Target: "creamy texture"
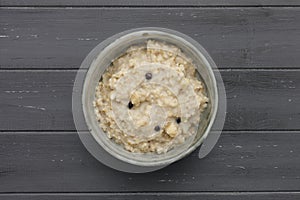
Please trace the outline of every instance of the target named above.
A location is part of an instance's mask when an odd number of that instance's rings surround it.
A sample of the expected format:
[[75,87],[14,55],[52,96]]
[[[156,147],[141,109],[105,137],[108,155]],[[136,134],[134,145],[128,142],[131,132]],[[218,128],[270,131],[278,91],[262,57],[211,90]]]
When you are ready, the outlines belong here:
[[123,145],[125,149],[131,152],[149,152],[164,153],[180,144],[184,143],[187,139],[196,135],[201,113],[207,106],[208,99],[205,95],[204,86],[196,77],[195,67],[190,59],[183,54],[178,47],[149,39],[145,45],[135,46],[130,47],[123,55],[114,60],[112,64],[103,75],[96,89],[94,105],[96,117],[100,126],[107,135],[118,144]]

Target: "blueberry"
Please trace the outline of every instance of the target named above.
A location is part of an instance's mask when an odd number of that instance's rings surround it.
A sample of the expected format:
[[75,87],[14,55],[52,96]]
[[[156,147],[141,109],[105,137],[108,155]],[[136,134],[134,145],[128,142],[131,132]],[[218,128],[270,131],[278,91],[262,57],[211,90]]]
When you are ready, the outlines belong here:
[[145,74],[145,78],[148,80],[152,79],[152,73],[149,72]]
[[129,109],[133,108],[134,105],[133,105],[131,101],[128,103],[128,107]]
[[159,130],[160,132],[160,126],[158,125],[156,126],[155,126],[154,130],[158,132]]
[[181,123],[181,119],[182,118],[178,117],[177,116],[176,121],[178,124]]

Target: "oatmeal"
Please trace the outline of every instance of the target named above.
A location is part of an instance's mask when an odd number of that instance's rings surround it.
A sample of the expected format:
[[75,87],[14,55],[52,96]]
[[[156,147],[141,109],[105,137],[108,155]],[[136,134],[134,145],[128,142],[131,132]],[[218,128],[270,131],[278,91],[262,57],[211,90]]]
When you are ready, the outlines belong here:
[[131,152],[142,152],[140,153],[154,152],[159,154],[165,153],[178,145],[183,144],[187,139],[196,135],[201,113],[207,107],[208,99],[205,94],[205,89],[203,83],[197,79],[195,67],[190,59],[183,54],[179,48],[159,41],[149,40],[146,44],[138,46],[132,46],[121,56],[113,61],[113,62],[103,75],[96,89],[94,105],[96,117],[100,126],[107,136]]

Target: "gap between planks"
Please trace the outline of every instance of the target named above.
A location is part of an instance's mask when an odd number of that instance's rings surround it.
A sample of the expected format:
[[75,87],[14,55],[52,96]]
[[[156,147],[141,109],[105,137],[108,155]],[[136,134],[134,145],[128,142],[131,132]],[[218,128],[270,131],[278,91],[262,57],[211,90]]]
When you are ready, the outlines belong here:
[[[87,71],[87,68],[80,69],[78,68],[23,68],[25,69],[19,68],[10,68],[0,67],[0,72],[66,72],[83,71]],[[222,72],[237,71],[261,71],[300,71],[300,66],[299,64],[299,68],[288,68],[290,67],[274,68],[263,67],[255,68],[218,68],[218,70]]]
[[[60,134],[58,135],[65,134],[77,134],[77,130],[0,130],[0,135],[5,135],[13,133],[14,134],[22,134],[35,135],[41,133],[39,134],[45,135],[50,134],[48,135],[53,135]],[[280,134],[289,133],[299,133],[300,135],[300,130],[281,130],[275,129],[277,130],[226,130],[222,131],[222,134],[247,134],[251,133],[256,134],[272,134],[276,133]],[[83,130],[87,132],[89,131],[87,130]]]
[[78,5],[80,6],[72,5],[47,5],[43,6],[43,5],[38,6],[30,5],[19,5],[21,6],[15,5],[10,6],[8,5],[0,5],[0,9],[84,9],[128,9],[126,8],[135,9],[139,9],[143,8],[150,9],[179,9],[177,8],[190,9],[200,8],[204,9],[206,8],[210,9],[213,8],[217,9],[236,8],[238,9],[243,8],[250,8],[254,9],[261,8],[300,8],[300,4],[298,5],[227,5],[221,6],[223,5],[218,5],[196,6],[187,6],[181,5],[175,6],[177,5],[171,6],[153,6],[155,5],[147,6],[117,6],[119,5],[113,6],[106,6],[84,5]]
[[46,195],[54,195],[52,196],[61,195],[67,196],[80,195],[88,195],[92,196],[101,195],[114,195],[118,196],[133,195],[182,195],[253,195],[257,194],[261,195],[274,194],[299,194],[300,196],[300,191],[297,190],[295,191],[275,190],[277,191],[269,190],[271,191],[224,191],[202,192],[179,192],[181,191],[175,192],[170,191],[166,192],[2,192],[0,193],[0,197],[3,195],[12,195],[10,196],[18,195],[23,196]]

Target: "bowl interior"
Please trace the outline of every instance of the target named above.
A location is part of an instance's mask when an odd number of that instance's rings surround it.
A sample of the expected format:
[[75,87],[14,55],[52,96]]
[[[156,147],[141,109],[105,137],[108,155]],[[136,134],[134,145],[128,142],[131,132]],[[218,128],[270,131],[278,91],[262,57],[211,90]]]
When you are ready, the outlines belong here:
[[[210,64],[203,53],[204,49],[200,46],[202,49],[197,48],[187,40],[182,38],[183,35],[178,36],[177,32],[170,33],[165,31],[155,30],[138,30],[126,34],[120,37],[115,37],[109,38],[110,42],[105,42],[109,45],[104,46],[100,44],[93,51],[98,55],[89,62],[91,63],[84,82],[82,98],[84,115],[88,126],[91,133],[95,139],[104,149],[117,158],[123,161],[140,166],[153,166],[169,164],[183,157],[199,146],[208,133],[213,119],[213,113],[215,112],[216,106],[217,90],[215,80]],[[148,153],[134,153],[126,151],[121,145],[116,144],[113,140],[109,139],[100,127],[96,119],[94,112],[93,102],[95,98],[95,89],[102,75],[111,64],[112,60],[116,59],[130,47],[130,46],[145,43],[149,39],[159,40],[176,46],[180,48],[182,52],[192,59],[197,69],[199,79],[203,82],[206,88],[206,94],[210,100],[209,101],[207,109],[201,114],[201,118],[195,138],[191,138],[191,141],[187,141],[164,154]]]

